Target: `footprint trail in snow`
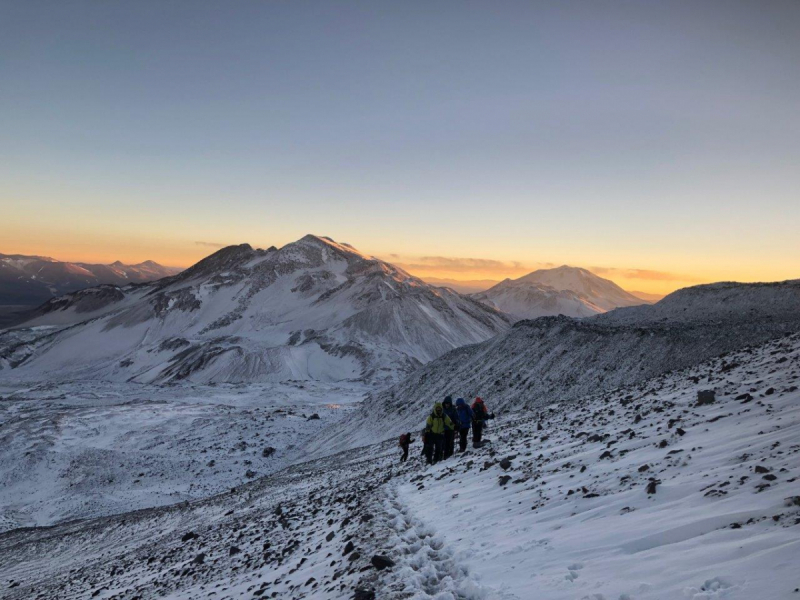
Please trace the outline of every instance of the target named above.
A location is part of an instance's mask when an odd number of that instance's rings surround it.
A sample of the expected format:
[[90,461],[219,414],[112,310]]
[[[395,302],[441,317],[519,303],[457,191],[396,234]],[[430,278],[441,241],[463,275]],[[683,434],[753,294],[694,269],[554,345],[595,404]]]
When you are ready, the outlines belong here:
[[380,582],[381,592],[379,597],[389,599],[479,600],[504,597],[480,584],[476,575],[460,562],[454,550],[446,545],[444,540],[431,525],[414,516],[410,508],[402,503],[393,486],[389,486],[382,501],[381,509],[385,531],[375,532],[386,536],[386,544],[397,561],[397,565],[383,576]]

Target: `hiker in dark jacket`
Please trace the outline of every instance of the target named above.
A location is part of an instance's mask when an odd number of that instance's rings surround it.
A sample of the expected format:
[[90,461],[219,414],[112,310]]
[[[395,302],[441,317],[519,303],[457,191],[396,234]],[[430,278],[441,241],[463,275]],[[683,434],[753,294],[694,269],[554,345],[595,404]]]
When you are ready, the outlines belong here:
[[477,397],[472,405],[473,417],[473,447],[477,448],[481,446],[483,429],[487,420],[496,418],[495,417],[494,413],[489,414],[481,397]]
[[409,448],[410,444],[414,441],[411,437],[410,431],[409,433],[405,433],[400,436],[398,445],[402,449],[403,453],[401,457],[401,462],[405,462],[408,457]]
[[453,404],[452,397],[448,395],[444,400],[442,404],[444,414],[448,416],[454,427],[449,430],[445,430],[444,435],[444,444],[443,459],[446,459],[450,457],[454,454],[454,449],[456,432],[460,429],[460,423],[456,409]]
[[460,452],[465,452],[467,445],[467,439],[473,420],[473,411],[463,398],[458,398],[456,402],[456,409],[459,427],[459,448]]
[[426,439],[426,456],[428,464],[434,464],[442,459],[444,443],[444,434],[449,428],[452,432],[454,425],[448,416],[444,414],[443,408],[441,403],[437,402],[426,421],[425,433]]

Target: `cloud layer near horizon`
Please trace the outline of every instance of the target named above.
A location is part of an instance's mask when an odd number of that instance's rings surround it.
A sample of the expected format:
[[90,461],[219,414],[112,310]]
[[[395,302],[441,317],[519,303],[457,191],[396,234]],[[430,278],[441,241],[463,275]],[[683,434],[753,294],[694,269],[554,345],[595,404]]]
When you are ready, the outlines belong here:
[[646,281],[685,282],[697,282],[702,281],[696,277],[663,271],[643,269],[592,266],[587,269],[598,276],[613,278],[616,277],[626,279],[634,279]]
[[475,274],[495,271],[500,272],[528,272],[531,268],[518,261],[511,261],[507,262],[491,259],[464,257],[425,256],[414,259],[405,259],[397,255],[391,255],[390,260],[398,261],[394,263],[407,270]]
[[[548,269],[556,267],[561,264],[547,261],[527,263],[519,261],[505,261],[475,257],[430,256],[410,257],[397,254],[388,254],[385,259],[412,274],[428,279],[439,279],[443,281],[497,281],[507,278],[517,278],[539,269]],[[692,276],[673,272],[648,269],[600,266],[591,266],[586,269],[599,276],[613,280],[618,283],[624,280],[629,288],[637,282],[656,282],[682,284],[698,283],[704,280]]]

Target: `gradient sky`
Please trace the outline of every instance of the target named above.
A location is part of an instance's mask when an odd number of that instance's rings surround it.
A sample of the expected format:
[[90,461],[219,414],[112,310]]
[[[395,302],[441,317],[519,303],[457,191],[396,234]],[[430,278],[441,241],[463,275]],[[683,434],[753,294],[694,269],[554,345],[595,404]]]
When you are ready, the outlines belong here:
[[353,244],[362,250],[415,268],[417,274],[462,279],[498,279],[544,265],[565,263],[592,268],[631,289],[662,292],[698,282],[723,279],[768,280],[800,278],[800,1],[470,2],[149,2],[0,0],[0,252],[35,253],[68,260],[137,262],[146,259],[184,267],[224,244],[281,245],[311,232]]

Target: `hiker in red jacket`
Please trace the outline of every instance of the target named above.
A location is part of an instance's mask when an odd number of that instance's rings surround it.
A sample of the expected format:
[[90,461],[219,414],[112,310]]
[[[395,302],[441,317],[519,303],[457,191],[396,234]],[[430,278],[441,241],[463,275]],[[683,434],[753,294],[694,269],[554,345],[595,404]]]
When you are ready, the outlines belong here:
[[480,397],[477,397],[471,406],[473,414],[473,447],[477,448],[481,446],[483,429],[487,420],[496,418],[495,417],[494,413],[489,413],[483,401]]
[[405,462],[408,458],[409,446],[414,440],[411,438],[410,433],[405,433],[400,436],[398,445],[402,449],[403,453],[401,457],[401,462]]

